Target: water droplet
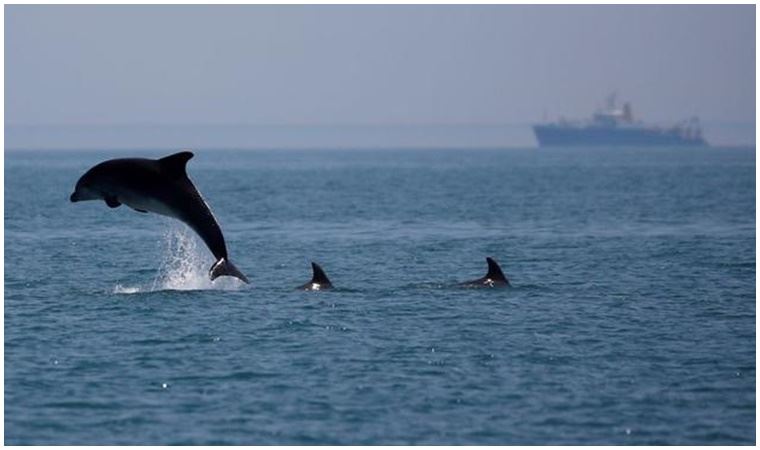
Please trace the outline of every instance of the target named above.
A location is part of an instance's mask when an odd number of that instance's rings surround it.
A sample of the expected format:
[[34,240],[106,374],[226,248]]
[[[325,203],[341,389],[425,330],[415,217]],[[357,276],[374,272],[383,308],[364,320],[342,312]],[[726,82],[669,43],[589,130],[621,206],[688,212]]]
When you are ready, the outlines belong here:
[[632,430],[630,428],[626,428],[625,431],[626,434],[629,435],[631,434]]

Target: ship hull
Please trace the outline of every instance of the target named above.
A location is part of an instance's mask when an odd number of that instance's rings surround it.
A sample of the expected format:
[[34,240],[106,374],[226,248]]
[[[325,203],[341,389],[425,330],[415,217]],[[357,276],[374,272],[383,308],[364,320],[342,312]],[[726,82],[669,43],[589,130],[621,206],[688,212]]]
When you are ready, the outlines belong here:
[[685,136],[675,131],[669,130],[642,128],[626,128],[618,127],[614,128],[598,127],[574,127],[554,125],[535,125],[533,129],[540,147],[565,146],[706,146],[706,142],[699,136]]

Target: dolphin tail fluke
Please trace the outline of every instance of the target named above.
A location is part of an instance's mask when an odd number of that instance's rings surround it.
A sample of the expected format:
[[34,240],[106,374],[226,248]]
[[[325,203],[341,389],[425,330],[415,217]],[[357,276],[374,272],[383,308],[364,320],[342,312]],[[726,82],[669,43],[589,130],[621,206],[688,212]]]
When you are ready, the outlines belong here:
[[505,283],[509,286],[509,282],[504,274],[499,265],[495,260],[487,256],[486,258],[488,265],[488,272],[486,278],[496,281],[500,281]]
[[209,272],[211,280],[215,280],[217,278],[221,276],[231,276],[237,278],[246,283],[250,283],[246,276],[229,261],[225,258],[221,258],[213,264]]

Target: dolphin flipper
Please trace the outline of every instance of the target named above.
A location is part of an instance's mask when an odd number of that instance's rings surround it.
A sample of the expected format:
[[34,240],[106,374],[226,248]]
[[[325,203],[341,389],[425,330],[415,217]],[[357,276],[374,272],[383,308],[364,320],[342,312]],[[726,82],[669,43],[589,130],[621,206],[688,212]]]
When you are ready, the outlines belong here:
[[250,283],[246,276],[229,261],[225,258],[221,258],[213,264],[209,271],[209,276],[212,281],[221,276],[230,276],[235,277],[246,283]]

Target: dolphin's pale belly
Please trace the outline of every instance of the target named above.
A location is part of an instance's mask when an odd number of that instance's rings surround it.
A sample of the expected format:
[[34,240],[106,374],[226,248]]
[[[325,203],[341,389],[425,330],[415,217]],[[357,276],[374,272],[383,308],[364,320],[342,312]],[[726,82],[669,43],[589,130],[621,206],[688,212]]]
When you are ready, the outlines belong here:
[[177,218],[176,212],[163,202],[153,197],[144,196],[130,192],[125,192],[118,196],[118,200],[122,203],[134,209],[150,212],[170,217]]

